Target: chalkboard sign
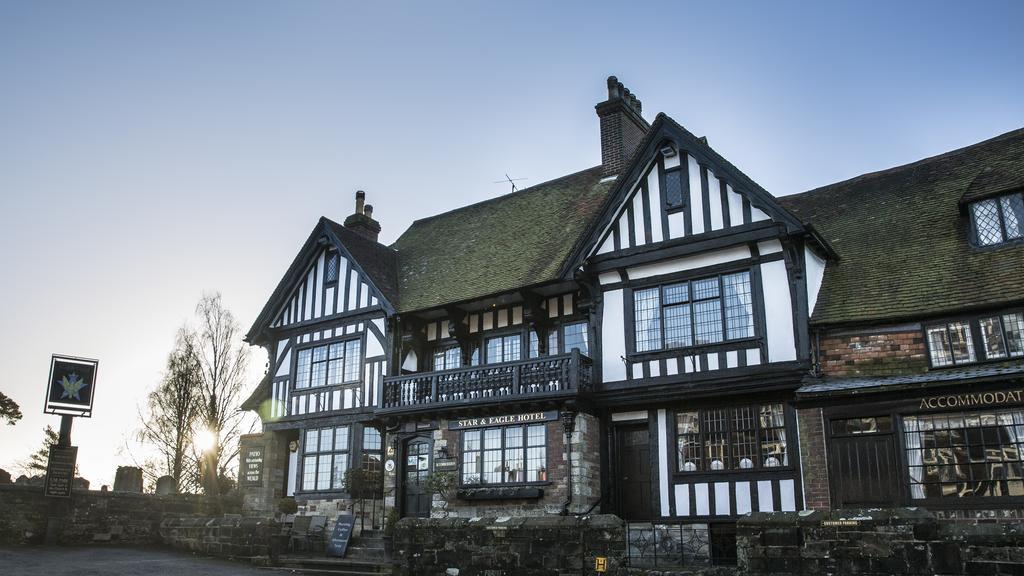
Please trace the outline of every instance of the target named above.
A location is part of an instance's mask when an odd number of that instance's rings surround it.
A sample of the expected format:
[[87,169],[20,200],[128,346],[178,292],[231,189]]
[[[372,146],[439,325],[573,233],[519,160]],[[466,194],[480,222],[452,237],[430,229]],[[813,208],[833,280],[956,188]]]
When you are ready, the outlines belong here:
[[327,545],[326,555],[344,558],[351,535],[355,519],[353,515],[349,514],[339,514]]
[[44,491],[45,496],[66,498],[71,496],[73,480],[78,448],[74,446],[64,447],[54,445],[50,447]]

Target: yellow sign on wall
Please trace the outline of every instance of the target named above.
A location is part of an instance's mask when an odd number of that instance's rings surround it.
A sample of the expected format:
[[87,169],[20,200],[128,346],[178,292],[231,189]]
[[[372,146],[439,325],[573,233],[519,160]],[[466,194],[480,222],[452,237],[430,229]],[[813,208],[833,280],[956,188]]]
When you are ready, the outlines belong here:
[[607,570],[607,557],[596,557],[595,562],[595,571],[599,573],[605,573]]

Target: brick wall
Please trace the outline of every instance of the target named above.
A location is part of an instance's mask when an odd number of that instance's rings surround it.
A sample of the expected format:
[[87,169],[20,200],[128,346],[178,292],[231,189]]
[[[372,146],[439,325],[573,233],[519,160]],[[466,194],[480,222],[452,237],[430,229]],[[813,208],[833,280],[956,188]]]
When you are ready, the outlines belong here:
[[927,368],[926,347],[922,331],[916,327],[893,329],[880,328],[827,333],[822,335],[820,343],[820,358],[822,371],[827,376],[882,376],[924,372]]
[[820,408],[805,408],[797,411],[797,420],[799,431],[800,447],[804,494],[807,509],[822,510],[830,510],[830,495],[828,481],[827,459],[822,412]]

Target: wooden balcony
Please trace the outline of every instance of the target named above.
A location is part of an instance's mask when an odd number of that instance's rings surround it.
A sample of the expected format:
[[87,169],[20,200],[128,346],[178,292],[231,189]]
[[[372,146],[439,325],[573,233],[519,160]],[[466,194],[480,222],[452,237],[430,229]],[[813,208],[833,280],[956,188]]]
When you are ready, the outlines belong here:
[[571,354],[545,357],[499,364],[483,365],[443,371],[418,373],[384,379],[381,412],[406,412],[452,408],[470,405],[537,401],[575,396],[592,390],[592,360],[575,350]]

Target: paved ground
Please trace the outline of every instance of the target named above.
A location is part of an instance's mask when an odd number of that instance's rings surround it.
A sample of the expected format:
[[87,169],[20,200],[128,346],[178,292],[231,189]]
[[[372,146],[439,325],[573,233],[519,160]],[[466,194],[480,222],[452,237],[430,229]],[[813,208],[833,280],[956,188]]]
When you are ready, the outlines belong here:
[[0,574],[7,576],[109,576],[206,576],[251,575],[272,576],[283,572],[256,568],[242,563],[194,556],[186,553],[154,549],[96,547],[67,548],[26,547],[22,548],[0,548]]

